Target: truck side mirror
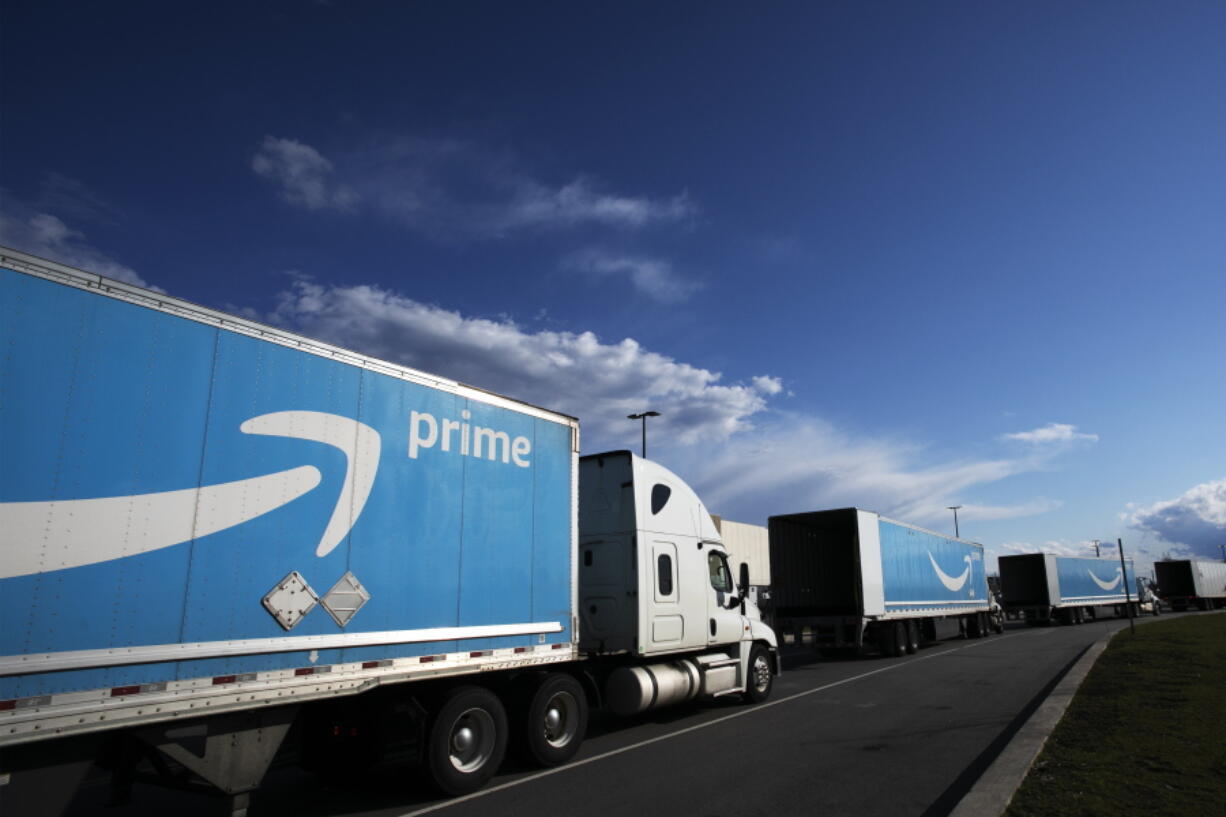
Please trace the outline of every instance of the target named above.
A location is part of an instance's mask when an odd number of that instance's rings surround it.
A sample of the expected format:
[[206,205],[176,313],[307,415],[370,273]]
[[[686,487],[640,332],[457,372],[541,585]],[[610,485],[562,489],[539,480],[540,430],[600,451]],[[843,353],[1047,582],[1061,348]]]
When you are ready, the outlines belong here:
[[739,586],[741,613],[745,614],[745,600],[748,598],[750,590],[750,581],[749,566],[745,561],[739,564]]

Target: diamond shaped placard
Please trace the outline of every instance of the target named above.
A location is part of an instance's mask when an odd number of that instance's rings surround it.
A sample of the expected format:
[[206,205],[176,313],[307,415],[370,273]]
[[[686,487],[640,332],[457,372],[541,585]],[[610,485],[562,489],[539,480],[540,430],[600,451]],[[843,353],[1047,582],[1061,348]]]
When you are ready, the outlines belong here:
[[315,592],[297,571],[292,571],[263,597],[263,605],[285,630],[290,630],[318,604],[318,597]]
[[323,606],[340,627],[344,628],[353,617],[371,598],[368,592],[351,572],[346,572],[341,578],[327,593],[322,600]]

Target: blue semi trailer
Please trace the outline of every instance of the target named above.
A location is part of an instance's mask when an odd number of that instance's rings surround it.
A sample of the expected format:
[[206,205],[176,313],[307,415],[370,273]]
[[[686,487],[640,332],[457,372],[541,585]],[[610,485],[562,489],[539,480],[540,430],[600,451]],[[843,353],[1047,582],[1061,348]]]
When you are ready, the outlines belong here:
[[1137,591],[1144,587],[1135,580],[1132,559],[1126,560],[1126,569],[1117,558],[1075,557],[1041,553],[1001,556],[998,560],[1005,610],[1023,616],[1029,625],[1054,621],[1066,624],[1078,624],[1108,613],[1123,615],[1128,612],[1127,605],[1132,604],[1134,614],[1142,603],[1150,604],[1150,611],[1156,614],[1157,608],[1152,599],[1139,597]]
[[292,725],[297,756],[308,767],[332,776],[388,758],[408,756],[446,793],[471,792],[496,772],[510,744],[540,766],[563,763],[578,751],[593,703],[629,714],[675,701],[731,695],[763,701],[778,668],[775,639],[747,597],[747,569],[736,582],[712,519],[693,490],[663,467],[623,452],[579,458],[579,422],[571,417],[0,247],[0,662],[0,799],[7,813],[55,813],[95,758],[108,757],[122,793],[140,767],[210,784],[241,814]]
[[850,508],[769,517],[774,626],[786,643],[810,643],[818,649],[855,650],[872,643],[883,655],[894,656],[915,652],[922,642],[957,633],[979,638],[1004,625],[989,593],[982,545],[879,516],[876,512]]

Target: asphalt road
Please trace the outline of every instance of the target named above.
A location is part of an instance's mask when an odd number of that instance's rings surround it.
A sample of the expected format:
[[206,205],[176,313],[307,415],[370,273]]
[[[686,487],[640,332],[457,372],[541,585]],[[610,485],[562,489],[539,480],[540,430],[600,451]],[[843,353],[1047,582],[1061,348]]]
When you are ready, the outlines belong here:
[[[583,814],[587,817],[645,817],[663,814],[738,817],[804,815],[875,817],[933,817],[948,814],[1068,667],[1104,632],[1128,626],[1126,620],[1109,619],[1074,627],[1027,628],[1011,622],[1004,634],[982,639],[943,641],[923,647],[917,655],[894,659],[866,656],[852,659],[809,661],[797,656],[778,679],[771,700],[755,707],[729,702],[666,709],[627,720],[595,715],[580,756],[565,767],[544,771],[510,767],[478,794],[449,801],[426,796],[414,774],[389,768],[342,787],[326,786],[295,769],[276,769],[253,799],[252,817],[405,817],[428,814],[450,817]],[[138,817],[153,814],[216,814],[218,804],[196,795],[138,787],[133,805],[103,810],[105,783],[96,779],[85,786],[69,814]]]

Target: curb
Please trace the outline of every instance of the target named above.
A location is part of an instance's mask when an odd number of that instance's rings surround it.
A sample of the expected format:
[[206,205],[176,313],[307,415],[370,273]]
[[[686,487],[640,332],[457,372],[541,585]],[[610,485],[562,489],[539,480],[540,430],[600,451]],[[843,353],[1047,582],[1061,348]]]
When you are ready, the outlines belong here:
[[[1003,814],[1041,751],[1046,741],[1060,720],[1087,675],[1112,638],[1124,630],[1120,628],[1104,635],[1090,645],[1013,737],[995,760],[950,813],[948,817],[997,817]],[[1162,618],[1148,617],[1136,620],[1137,625],[1151,623]]]

